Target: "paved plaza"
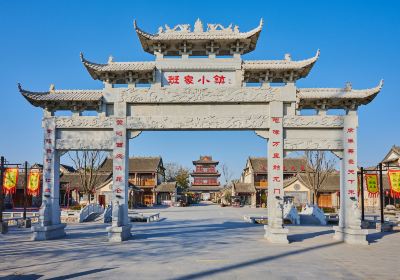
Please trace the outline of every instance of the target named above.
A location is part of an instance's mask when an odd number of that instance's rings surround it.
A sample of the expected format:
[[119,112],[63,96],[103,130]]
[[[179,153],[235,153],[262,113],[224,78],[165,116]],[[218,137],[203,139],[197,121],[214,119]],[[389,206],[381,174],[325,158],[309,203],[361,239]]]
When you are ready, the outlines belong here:
[[268,279],[321,279],[322,274],[324,279],[399,279],[400,273],[397,262],[397,255],[400,250],[400,232],[384,234],[371,231],[369,237],[371,244],[367,246],[356,246],[335,242],[332,238],[334,232],[331,226],[290,226],[290,245],[280,245],[272,244],[263,239],[264,230],[262,225],[245,223],[242,215],[251,214],[265,214],[266,210],[262,209],[221,207],[209,204],[200,205],[184,208],[176,207],[144,210],[150,212],[161,212],[161,221],[152,223],[135,223],[132,228],[134,238],[120,244],[109,243],[106,236],[106,225],[101,223],[86,223],[67,226],[65,239],[36,242],[29,241],[30,233],[28,229],[11,228],[9,234],[0,236],[0,279]]

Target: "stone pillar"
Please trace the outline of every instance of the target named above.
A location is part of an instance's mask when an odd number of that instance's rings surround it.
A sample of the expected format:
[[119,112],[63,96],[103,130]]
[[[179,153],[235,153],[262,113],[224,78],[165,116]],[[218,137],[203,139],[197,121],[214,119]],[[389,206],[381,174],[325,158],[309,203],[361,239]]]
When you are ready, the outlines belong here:
[[251,194],[251,206],[252,208],[256,208],[257,202],[257,192],[255,192]]
[[268,225],[264,227],[265,229],[265,235],[264,237],[273,243],[280,243],[287,244],[288,242],[287,236],[288,232],[288,229],[283,227],[283,158],[284,154],[283,143],[283,102],[274,101],[270,103],[270,125],[268,145],[268,199],[267,203],[268,211]]
[[358,120],[356,111],[351,111],[344,117],[343,138],[343,157],[341,161],[340,208],[339,225],[334,227],[335,231],[334,239],[342,241],[351,244],[368,244],[366,237],[368,231],[361,228],[361,214],[358,203],[358,196],[357,157],[357,134]]
[[65,236],[65,229],[66,224],[62,224],[60,220],[61,210],[60,212],[59,197],[60,190],[59,186],[60,153],[56,149],[56,135],[55,118],[53,117],[45,116],[43,120],[44,135],[43,162],[43,181],[42,204],[39,211],[39,225],[32,226],[31,230],[33,231],[32,240],[44,240],[60,238]]
[[126,128],[126,102],[115,103],[115,113],[113,129],[114,136],[113,137],[113,179],[112,188],[113,192],[112,199],[112,225],[107,228],[109,242],[120,242],[129,239],[131,236],[131,226],[128,215],[128,194],[129,162],[129,145]]
[[153,188],[152,189],[153,203],[153,205],[156,205],[157,203],[157,195],[155,191],[155,187]]

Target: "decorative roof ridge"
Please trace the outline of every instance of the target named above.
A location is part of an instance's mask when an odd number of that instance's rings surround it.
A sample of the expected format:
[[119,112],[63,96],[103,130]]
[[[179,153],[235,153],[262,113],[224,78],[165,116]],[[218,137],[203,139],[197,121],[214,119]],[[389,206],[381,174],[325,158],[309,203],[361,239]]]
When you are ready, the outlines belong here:
[[161,156],[135,156],[133,157],[129,157],[129,159],[162,159]]
[[[129,159],[162,159],[162,157],[160,156],[130,156]],[[108,157],[104,160],[113,160],[113,158],[112,157]]]
[[[343,88],[298,88],[297,91],[299,95],[300,98],[309,97],[314,97],[310,94],[315,94],[321,92],[326,93],[331,93],[333,94],[328,97],[346,97],[346,94],[350,93],[352,94],[348,96],[354,97],[354,94],[359,95],[363,95],[366,97],[375,94],[379,93],[382,88],[384,83],[384,79],[381,79],[378,85],[372,88],[362,89],[353,89],[351,83],[346,83],[346,86]],[[320,95],[315,95],[315,99],[316,98],[321,97],[324,97]]]
[[130,71],[152,71],[156,68],[155,61],[150,61],[128,62],[114,62],[112,56],[109,57],[107,64],[104,64],[92,62],[84,58],[82,51],[80,57],[83,64],[89,73],[93,77],[91,78],[97,79],[98,77],[97,72],[107,72]]
[[290,177],[283,180],[283,183],[285,187],[289,185],[298,180],[300,181],[300,179],[297,173],[295,176],[290,176]]
[[256,157],[249,156],[249,159],[267,159],[267,157],[260,157],[254,156]]
[[[282,158],[285,160],[291,159],[300,160],[305,160],[305,159],[304,155],[303,157],[288,157]],[[261,157],[255,157],[249,156],[249,159],[261,159],[265,160],[264,159],[268,160],[268,157],[264,157],[260,156]]]
[[115,65],[116,64],[150,64],[155,66],[155,61],[113,61],[113,57],[111,55],[107,63],[98,63],[87,60],[84,56],[82,52],[80,52],[81,63],[82,62],[86,67],[86,65],[90,67],[91,66],[98,66],[103,67],[108,66],[111,64]]
[[196,22],[195,22],[193,30],[190,30],[190,24],[178,24],[171,28],[167,25],[163,26],[165,27],[160,26],[157,34],[152,34],[140,29],[135,18],[134,23],[133,21],[134,28],[137,33],[142,35],[150,39],[151,38],[156,39],[164,35],[194,34],[199,35],[232,35],[249,36],[261,31],[264,23],[261,17],[259,25],[255,28],[246,32],[240,32],[238,25],[232,26],[232,24],[224,28],[221,24],[207,24],[207,29],[204,31],[202,22],[198,18]]
[[316,53],[313,57],[301,60],[290,60],[292,59],[288,57],[288,54],[285,55],[285,59],[279,60],[280,59],[272,60],[243,60],[242,64],[260,64],[265,63],[263,64],[270,63],[286,63],[299,64],[303,64],[307,65],[313,63],[315,63],[318,59],[320,55],[320,49],[318,49]]
[[176,181],[168,181],[170,182],[166,181],[168,182],[162,182],[159,184],[157,185],[168,184],[175,184],[178,182]]

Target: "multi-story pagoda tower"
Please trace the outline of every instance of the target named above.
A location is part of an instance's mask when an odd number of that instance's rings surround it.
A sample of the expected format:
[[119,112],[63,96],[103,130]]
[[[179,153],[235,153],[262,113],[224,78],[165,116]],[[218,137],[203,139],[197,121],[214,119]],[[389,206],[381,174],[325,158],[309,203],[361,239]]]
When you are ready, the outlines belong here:
[[216,192],[220,191],[220,184],[218,178],[221,176],[217,169],[218,161],[213,160],[211,156],[200,156],[199,160],[193,161],[194,169],[192,173],[190,174],[193,180],[189,189],[191,192],[201,193],[202,200],[209,200],[214,198]]
[[[341,160],[340,213],[339,226],[335,228],[335,238],[352,244],[366,244],[366,231],[361,229],[357,192],[357,147],[358,107],[370,103],[381,90],[382,84],[369,89],[356,90],[349,84],[342,88],[297,88],[296,81],[307,76],[319,57],[319,51],[311,58],[295,61],[287,53],[282,60],[243,60],[242,55],[254,51],[264,22],[248,32],[241,32],[237,26],[216,24],[207,24],[207,28],[197,19],[193,29],[187,24],[159,27],[156,34],[145,32],[135,24],[135,29],[144,51],[155,55],[154,61],[138,62],[116,62],[111,58],[104,64],[90,62],[81,55],[81,59],[92,78],[104,82],[104,88],[100,90],[58,90],[52,85],[48,91],[40,92],[28,91],[19,86],[20,92],[32,105],[43,108],[43,202],[40,214],[40,225],[32,228],[34,241],[65,236],[64,225],[60,221],[59,192],[59,156],[70,150],[105,150],[113,153],[113,199],[112,224],[107,230],[110,241],[123,241],[131,236],[127,205],[128,197],[128,170],[129,139],[137,136],[143,131],[166,130],[251,130],[268,141],[266,148],[268,155],[268,224],[265,228],[265,236],[270,242],[287,243],[288,229],[283,226],[282,214],[283,200],[283,158],[287,151],[321,150],[334,152]],[[345,111],[344,115],[327,115],[328,109],[341,109]],[[59,116],[54,113],[60,110],[72,110],[72,116]],[[302,109],[314,109],[315,115],[302,115]],[[82,111],[97,111],[97,116],[83,116]],[[114,87],[124,83],[127,87]]]

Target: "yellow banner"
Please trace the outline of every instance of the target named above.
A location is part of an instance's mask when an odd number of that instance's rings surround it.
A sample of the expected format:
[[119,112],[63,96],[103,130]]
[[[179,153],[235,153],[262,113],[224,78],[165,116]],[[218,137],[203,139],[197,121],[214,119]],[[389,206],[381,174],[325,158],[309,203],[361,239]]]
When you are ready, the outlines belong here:
[[377,174],[366,174],[365,177],[366,186],[370,197],[375,196],[377,196],[379,192],[378,178]]
[[5,170],[3,182],[3,186],[5,194],[15,193],[18,179],[18,175],[19,171],[18,168],[6,168]]
[[36,196],[38,196],[40,191],[40,172],[37,170],[31,170],[29,174],[27,190],[29,195]]
[[388,173],[388,177],[391,190],[391,195],[394,197],[400,198],[400,170],[389,170]]

